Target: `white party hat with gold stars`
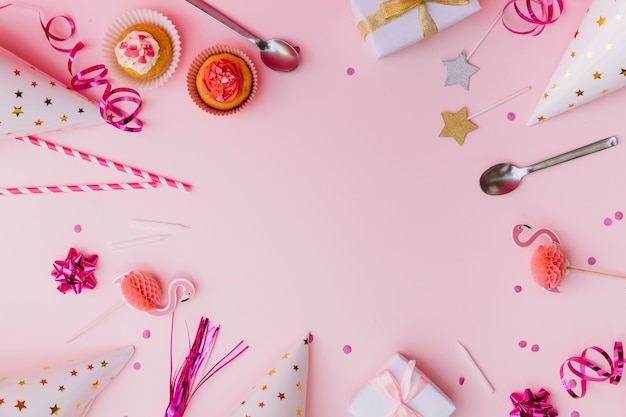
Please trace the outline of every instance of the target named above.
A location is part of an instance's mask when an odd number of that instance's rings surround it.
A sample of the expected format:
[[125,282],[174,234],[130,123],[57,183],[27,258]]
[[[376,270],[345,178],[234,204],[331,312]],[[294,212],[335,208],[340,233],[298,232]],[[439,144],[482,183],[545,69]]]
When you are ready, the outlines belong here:
[[70,128],[95,125],[105,123],[100,114],[100,108],[95,102],[68,88],[61,83],[0,46],[0,138],[33,135]]
[[96,397],[114,378],[131,357],[134,351],[132,345],[84,360],[73,361],[10,377],[0,376],[0,417],[37,417],[50,416],[81,417],[85,415]]
[[305,417],[310,337],[308,333],[297,342],[290,351],[286,352],[276,364],[265,375],[248,396],[230,417]]
[[626,21],[626,0],[594,0],[580,24],[544,92],[527,125],[532,125],[615,91],[626,85]]

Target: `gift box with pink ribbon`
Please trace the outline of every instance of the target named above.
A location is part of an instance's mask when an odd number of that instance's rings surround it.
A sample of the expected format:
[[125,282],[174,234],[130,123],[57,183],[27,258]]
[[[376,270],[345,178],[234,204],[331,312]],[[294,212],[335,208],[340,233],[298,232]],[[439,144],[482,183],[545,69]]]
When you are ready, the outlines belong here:
[[401,416],[420,417],[449,417],[456,409],[454,403],[422,372],[415,365],[415,360],[409,360],[400,354],[395,354],[355,396],[349,406],[349,412],[355,417],[397,417]]
[[351,7],[357,23],[357,28],[376,56],[380,58],[390,54],[433,35],[439,31],[460,21],[480,10],[479,0],[385,0],[351,0]]

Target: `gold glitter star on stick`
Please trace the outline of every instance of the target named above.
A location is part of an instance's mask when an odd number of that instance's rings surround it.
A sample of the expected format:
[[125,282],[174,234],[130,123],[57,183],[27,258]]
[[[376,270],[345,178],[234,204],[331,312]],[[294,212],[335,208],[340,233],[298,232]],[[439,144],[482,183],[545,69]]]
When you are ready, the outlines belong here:
[[466,135],[470,132],[477,129],[479,127],[470,120],[510,100],[530,90],[530,85],[524,88],[501,100],[470,116],[467,115],[467,108],[465,107],[455,113],[442,112],[441,114],[444,122],[444,126],[439,135],[439,137],[452,137],[461,147],[464,144]]

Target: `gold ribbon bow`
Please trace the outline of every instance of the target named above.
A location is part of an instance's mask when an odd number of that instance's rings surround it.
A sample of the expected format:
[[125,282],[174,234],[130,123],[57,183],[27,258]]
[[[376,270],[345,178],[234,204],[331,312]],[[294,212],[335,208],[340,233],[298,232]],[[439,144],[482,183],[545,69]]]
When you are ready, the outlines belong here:
[[438,28],[434,20],[428,11],[426,5],[427,2],[457,6],[469,4],[470,0],[388,0],[381,3],[378,11],[364,18],[358,22],[357,28],[364,38],[368,35],[386,25],[405,13],[416,7],[418,8],[419,25],[422,31],[424,39],[438,32]]

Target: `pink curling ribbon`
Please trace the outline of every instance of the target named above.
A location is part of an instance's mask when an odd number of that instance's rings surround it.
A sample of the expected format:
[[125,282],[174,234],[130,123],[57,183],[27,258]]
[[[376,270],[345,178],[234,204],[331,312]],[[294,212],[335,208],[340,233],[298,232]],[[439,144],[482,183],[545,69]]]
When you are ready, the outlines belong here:
[[[557,21],[563,12],[564,7],[563,0],[511,0],[504,6],[503,13],[512,6],[517,16],[523,21],[531,25],[531,28],[527,30],[518,30],[513,28],[503,17],[502,22],[505,27],[510,31],[516,34],[531,34],[535,36],[539,35],[544,29],[548,25]],[[534,10],[539,9],[539,14]]]
[[422,373],[417,381],[412,382],[413,376],[415,369],[415,360],[410,360],[407,364],[400,384],[390,370],[386,369],[379,372],[372,383],[385,397],[393,402],[397,406],[385,417],[423,417],[417,412],[407,404],[431,381]]
[[75,248],[71,248],[64,260],[56,260],[53,265],[53,270],[51,273],[59,284],[57,288],[60,292],[65,293],[72,289],[77,295],[81,293],[83,289],[94,289],[97,283],[94,274],[95,268],[98,258],[96,254],[88,255],[82,252],[78,252]]
[[[592,346],[584,350],[580,356],[575,356],[568,359],[561,365],[560,372],[561,382],[568,393],[574,398],[582,398],[586,393],[587,382],[603,382],[608,380],[613,385],[618,384],[622,377],[624,362],[624,356],[622,342],[616,341],[614,345],[613,360],[606,351],[596,346]],[[606,362],[608,369],[604,369],[600,364],[587,358],[587,353],[591,351],[598,353]],[[569,370],[572,374],[580,379],[580,393],[574,392],[574,385],[565,376],[565,370]]]
[[523,393],[511,393],[510,398],[515,408],[510,413],[510,417],[554,417],[558,415],[558,413],[547,400],[550,395],[548,391],[542,388],[534,395],[530,389],[526,388]]
[[[136,90],[127,87],[113,88],[111,84],[105,77],[109,71],[104,64],[99,64],[86,68],[74,74],[72,68],[77,52],[84,48],[84,43],[80,41],[69,49],[56,46],[54,42],[63,42],[69,39],[75,34],[76,28],[72,19],[66,16],[56,16],[44,23],[38,10],[30,7],[17,4],[8,3],[0,7],[2,9],[12,5],[22,7],[36,11],[40,16],[40,24],[49,43],[55,50],[69,54],[68,63],[68,70],[71,76],[70,84],[74,90],[79,91],[104,85],[105,87],[99,103],[101,117],[109,124],[121,130],[131,132],[138,132],[142,130],[144,123],[137,117],[143,104],[140,95]],[[55,35],[52,31],[52,26],[57,19],[62,19],[69,27],[69,34],[65,36]],[[134,108],[129,112],[120,105],[124,102],[129,102]]]

